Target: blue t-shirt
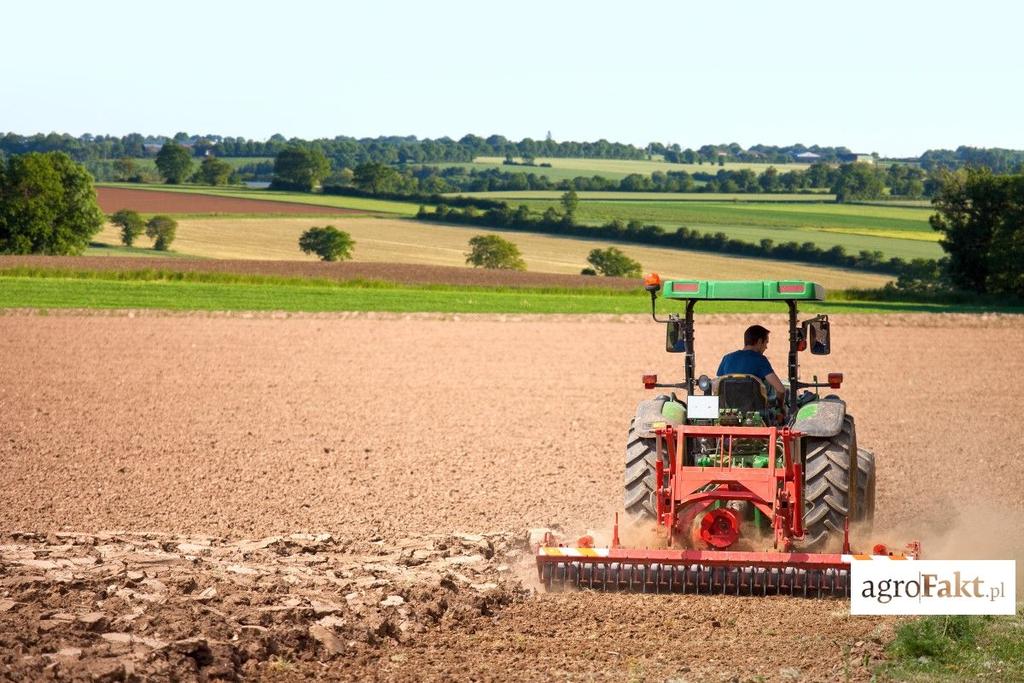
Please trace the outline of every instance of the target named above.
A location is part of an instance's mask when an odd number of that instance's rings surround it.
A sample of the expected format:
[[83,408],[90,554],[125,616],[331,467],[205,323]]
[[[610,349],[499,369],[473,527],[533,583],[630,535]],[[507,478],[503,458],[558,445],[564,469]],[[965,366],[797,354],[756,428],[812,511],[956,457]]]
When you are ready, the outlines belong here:
[[718,377],[729,374],[746,374],[753,375],[763,380],[774,371],[768,359],[762,354],[753,350],[742,349],[724,355],[717,372]]

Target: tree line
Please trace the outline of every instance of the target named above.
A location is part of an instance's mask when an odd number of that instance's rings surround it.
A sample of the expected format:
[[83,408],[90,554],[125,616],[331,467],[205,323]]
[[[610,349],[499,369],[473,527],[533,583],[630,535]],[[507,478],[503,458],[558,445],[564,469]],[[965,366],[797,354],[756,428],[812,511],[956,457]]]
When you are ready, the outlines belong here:
[[[401,164],[468,162],[479,156],[531,159],[539,157],[559,157],[639,160],[659,155],[671,163],[704,163],[745,162],[781,164],[794,161],[799,154],[809,152],[816,154],[821,162],[841,162],[850,151],[847,147],[794,144],[782,146],[757,144],[744,148],[737,143],[708,144],[684,149],[680,145],[652,142],[643,147],[601,139],[593,142],[524,138],[516,142],[500,135],[480,136],[468,133],[457,140],[448,137],[419,139],[415,136],[380,136],[373,138],[356,138],[345,136],[307,140],[275,134],[266,140],[208,134],[177,133],[173,136],[146,136],[136,133],[120,136],[84,134],[78,137],[57,133],[24,135],[8,132],[0,136],[0,155],[10,156],[32,152],[62,151],[78,162],[112,161],[116,159],[153,157],[160,145],[172,141],[189,149],[194,157],[273,157],[289,146],[316,148],[330,160],[334,168],[352,168],[366,162]],[[926,171],[941,168],[953,169],[968,166],[985,166],[998,173],[1019,172],[1024,164],[1024,150],[961,146],[955,150],[929,149],[916,159]]]
[[804,193],[822,190],[835,193],[839,201],[880,199],[888,195],[916,199],[934,193],[939,181],[915,167],[895,164],[886,169],[864,163],[846,164],[838,166],[821,163],[804,170],[779,171],[772,166],[759,174],[750,169],[734,170],[719,169],[715,174],[683,171],[654,172],[650,175],[631,174],[619,180],[598,176],[553,180],[543,175],[505,171],[498,169],[471,169],[427,166],[401,168],[370,162],[330,177],[336,182],[324,186],[325,193],[348,194],[343,188],[350,187],[368,195],[397,199],[463,192],[554,190],[570,191],[750,193]]

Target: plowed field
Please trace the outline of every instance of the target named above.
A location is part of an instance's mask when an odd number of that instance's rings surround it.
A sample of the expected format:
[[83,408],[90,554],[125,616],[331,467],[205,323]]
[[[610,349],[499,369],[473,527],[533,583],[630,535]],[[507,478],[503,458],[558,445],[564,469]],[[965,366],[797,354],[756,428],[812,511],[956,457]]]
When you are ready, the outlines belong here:
[[188,214],[287,214],[312,215],[356,214],[363,212],[347,209],[307,205],[289,202],[223,197],[189,193],[107,187],[97,187],[96,192],[99,205],[104,213],[110,214],[123,209],[128,209],[143,213]]
[[[644,318],[387,315],[113,315],[8,313],[0,316],[0,463],[5,478],[0,518],[0,678],[241,676],[303,681],[315,676],[366,680],[487,679],[867,680],[897,622],[886,618],[849,617],[847,603],[834,600],[643,595],[536,594],[523,544],[527,528],[559,526],[567,532],[606,531],[621,502],[623,440],[644,372],[676,377],[682,360],[663,353],[663,330]],[[1011,522],[1024,515],[1023,423],[1011,415],[1024,371],[1024,324],[1010,316],[835,316],[832,356],[806,358],[806,374],[845,371],[843,394],[856,414],[860,442],[879,454],[876,540],[920,539],[929,557],[973,556],[1024,560],[1024,538]],[[749,316],[701,317],[698,328],[698,372],[709,372],[723,353],[736,347]],[[784,368],[781,316],[759,319],[777,334],[768,354],[776,368]]]

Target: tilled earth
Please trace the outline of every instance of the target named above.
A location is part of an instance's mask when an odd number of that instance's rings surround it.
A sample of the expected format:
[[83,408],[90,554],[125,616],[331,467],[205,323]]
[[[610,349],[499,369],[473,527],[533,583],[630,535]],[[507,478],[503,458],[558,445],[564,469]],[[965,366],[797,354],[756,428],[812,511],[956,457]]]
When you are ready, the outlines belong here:
[[[0,519],[0,677],[15,679],[249,678],[522,679],[828,680],[868,678],[896,624],[893,619],[850,617],[843,601],[690,596],[541,594],[532,578],[526,533],[537,526],[605,535],[621,502],[622,443],[644,372],[677,378],[682,358],[663,353],[663,328],[639,317],[368,315],[177,315],[130,311],[93,314],[10,312],[0,317],[0,461],[5,476]],[[1024,364],[1024,324],[1010,316],[847,316],[833,316],[833,356],[803,358],[805,375],[841,369],[861,444],[878,452],[879,470],[875,541],[921,540],[929,557],[1024,558],[1024,539],[1005,521],[1020,518],[1024,427],[1014,416]],[[785,368],[783,318],[715,315],[698,319],[698,372],[709,373],[753,321],[776,331],[768,355],[777,369]]]

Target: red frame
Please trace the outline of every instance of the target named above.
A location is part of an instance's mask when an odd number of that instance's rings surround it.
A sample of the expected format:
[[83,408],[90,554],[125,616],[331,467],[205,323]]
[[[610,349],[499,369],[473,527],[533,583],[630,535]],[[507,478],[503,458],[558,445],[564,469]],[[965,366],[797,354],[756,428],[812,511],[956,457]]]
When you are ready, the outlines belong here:
[[[788,428],[681,425],[677,427],[669,426],[656,430],[656,483],[655,498],[657,523],[667,531],[670,548],[675,545],[677,534],[686,530],[697,516],[716,502],[738,500],[750,502],[768,519],[774,532],[776,550],[785,553],[793,548],[793,539],[802,537],[803,498],[802,467],[794,453],[801,434]],[[721,444],[718,452],[727,454],[718,466],[685,466],[681,463],[686,449],[679,446],[691,437],[718,437]],[[768,466],[764,468],[741,468],[732,466],[732,446],[735,438],[765,439],[768,445]],[[777,466],[777,442],[781,436],[783,446],[783,466]],[[662,462],[667,459],[670,468],[666,473]],[[714,490],[701,491],[712,485]]]

